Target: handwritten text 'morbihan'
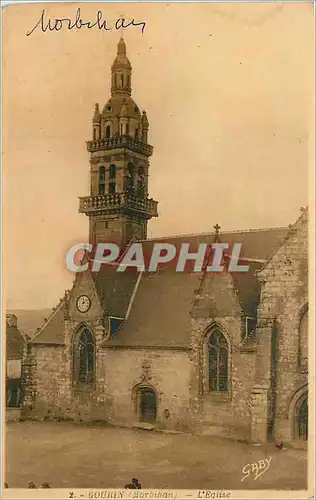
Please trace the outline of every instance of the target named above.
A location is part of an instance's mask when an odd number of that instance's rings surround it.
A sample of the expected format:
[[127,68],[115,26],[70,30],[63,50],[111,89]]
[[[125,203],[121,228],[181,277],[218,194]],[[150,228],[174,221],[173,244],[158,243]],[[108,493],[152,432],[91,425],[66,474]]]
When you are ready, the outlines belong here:
[[40,17],[36,24],[25,34],[29,36],[37,29],[44,33],[48,31],[58,31],[64,28],[68,29],[69,31],[74,30],[78,30],[83,28],[92,29],[94,28],[105,31],[110,31],[114,29],[121,30],[131,27],[139,27],[144,34],[146,23],[143,21],[135,21],[135,19],[128,21],[123,18],[118,18],[112,26],[107,20],[103,19],[102,11],[98,10],[94,21],[83,20],[81,16],[81,9],[77,8],[75,19],[65,18],[45,18],[46,10],[42,9]]
[[255,480],[261,475],[269,469],[272,457],[271,456],[269,457],[254,463],[246,464],[242,470],[244,474],[244,475],[241,479],[241,481],[243,481],[252,474],[253,475],[253,479]]

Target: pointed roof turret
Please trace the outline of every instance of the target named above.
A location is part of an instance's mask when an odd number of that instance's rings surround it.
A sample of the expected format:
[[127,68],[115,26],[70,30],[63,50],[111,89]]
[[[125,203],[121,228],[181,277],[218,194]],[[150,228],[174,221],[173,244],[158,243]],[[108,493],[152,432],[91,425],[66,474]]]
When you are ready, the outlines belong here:
[[120,55],[126,56],[126,45],[124,40],[123,37],[121,37],[118,43],[118,45],[117,54]]
[[213,227],[213,228],[215,231],[214,239],[214,243],[220,243],[220,238],[219,234],[221,227],[217,222]]
[[118,43],[117,50],[117,55],[113,63],[112,67],[112,71],[116,69],[126,69],[130,70],[132,69],[131,64],[126,54],[126,45],[124,39],[121,37]]
[[100,122],[101,116],[99,108],[99,104],[97,102],[95,105],[95,110],[93,120],[94,123],[96,123]]
[[124,39],[121,37],[118,43],[117,50],[117,55],[112,65],[111,72],[112,70],[112,80],[111,89],[112,97],[114,94],[118,94],[122,96],[131,95],[131,77],[132,67],[130,62],[126,54],[126,45]]
[[146,111],[143,111],[142,116],[142,123],[144,128],[148,128],[149,126],[149,124],[147,116]]

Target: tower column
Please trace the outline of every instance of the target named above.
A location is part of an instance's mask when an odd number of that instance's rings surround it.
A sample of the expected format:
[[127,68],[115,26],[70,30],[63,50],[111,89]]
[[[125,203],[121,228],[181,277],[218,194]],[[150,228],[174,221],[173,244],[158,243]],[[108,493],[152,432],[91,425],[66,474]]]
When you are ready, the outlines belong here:
[[253,443],[263,444],[267,442],[268,438],[269,410],[269,394],[271,383],[271,345],[272,333],[274,325],[274,318],[271,317],[259,318],[256,334],[258,340],[257,345],[255,383],[252,391],[251,418],[251,439]]

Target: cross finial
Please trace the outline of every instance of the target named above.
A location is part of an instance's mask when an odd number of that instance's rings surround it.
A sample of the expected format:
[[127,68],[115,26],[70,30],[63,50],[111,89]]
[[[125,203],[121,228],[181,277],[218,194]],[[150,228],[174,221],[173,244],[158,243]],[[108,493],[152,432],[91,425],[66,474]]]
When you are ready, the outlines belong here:
[[123,28],[124,14],[120,14],[121,24],[120,33],[120,37],[123,38]]
[[217,223],[215,223],[217,224],[212,227],[215,229],[215,234],[218,235],[221,228],[221,226]]

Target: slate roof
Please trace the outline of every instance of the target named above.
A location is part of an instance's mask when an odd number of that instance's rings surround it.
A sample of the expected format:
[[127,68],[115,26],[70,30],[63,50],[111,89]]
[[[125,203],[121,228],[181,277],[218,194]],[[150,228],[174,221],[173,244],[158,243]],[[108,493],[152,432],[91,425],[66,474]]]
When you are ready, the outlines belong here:
[[[117,272],[115,266],[102,266],[98,273],[91,273],[98,295],[107,315],[125,318],[129,305],[131,305],[129,317],[111,339],[104,343],[104,347],[151,347],[188,348],[190,340],[190,314],[195,296],[195,291],[200,287],[200,274],[187,272],[178,273],[168,264],[155,273],[143,272],[138,283],[139,272],[133,271]],[[245,315],[255,316],[260,294],[260,284],[254,272],[262,267],[269,256],[284,237],[289,228],[275,228],[244,231],[224,232],[220,233],[220,241],[227,244],[242,243],[241,257],[251,260],[246,263],[250,266],[250,272],[232,274],[234,287]],[[64,344],[64,303],[61,304],[33,340],[33,344]],[[189,243],[191,252],[195,251],[200,243],[214,243],[214,233],[206,234],[188,235],[144,241],[144,253],[150,252],[154,242],[166,242],[174,244],[179,251],[181,243]]]
[[109,340],[104,343],[105,347],[115,346],[134,347],[140,346],[149,347],[161,346],[166,347],[188,347],[190,340],[190,317],[189,313],[195,297],[194,291],[199,287],[199,276],[177,273],[172,274],[163,271],[156,273],[145,273],[141,276],[139,284],[131,310],[129,318],[119,331]]
[[[130,315],[119,330],[109,340],[104,343],[104,347],[145,347],[188,348],[190,344],[190,313],[196,293],[200,285],[200,273],[190,273],[190,264],[186,268],[187,272],[177,273],[167,264],[156,273],[143,272],[132,306]],[[255,317],[260,297],[260,283],[254,273],[263,266],[265,261],[278,243],[282,240],[288,229],[284,228],[273,229],[220,233],[220,242],[228,243],[231,247],[233,243],[242,243],[241,256],[248,260],[249,272],[243,273],[231,273],[234,285],[243,313],[247,316]],[[191,252],[197,250],[199,243],[206,243],[210,244],[214,242],[214,234],[194,235],[148,240],[144,242],[145,252],[152,247],[153,242],[166,242],[174,244],[178,248],[183,243],[189,243]],[[122,279],[130,272],[119,273]]]
[[64,344],[64,328],[65,330],[64,321],[65,304],[63,300],[54,312],[51,315],[46,322],[39,331],[32,339],[32,344],[44,344],[49,345],[53,344],[62,345]]
[[[277,228],[229,231],[221,231],[219,236],[221,243],[228,243],[230,246],[234,243],[242,243],[241,254],[242,257],[263,260],[268,259],[270,255],[278,244],[280,243],[288,231],[288,228],[281,227]],[[149,245],[153,242],[166,242],[171,243],[178,247],[180,243],[189,243],[192,250],[197,248],[199,244],[204,243],[210,244],[214,242],[214,233],[199,233],[201,234],[185,235],[181,235],[173,237],[157,238],[145,241],[145,245]]]
[[25,344],[25,340],[23,336],[17,327],[12,326],[6,321],[6,355],[7,359],[22,359],[23,355],[23,351]]
[[94,280],[95,285],[101,304],[105,304],[106,312],[109,315],[120,317],[125,317],[131,297],[135,287],[138,275],[137,271],[117,272],[116,267],[108,266],[102,266],[99,273],[92,272],[91,274]]

